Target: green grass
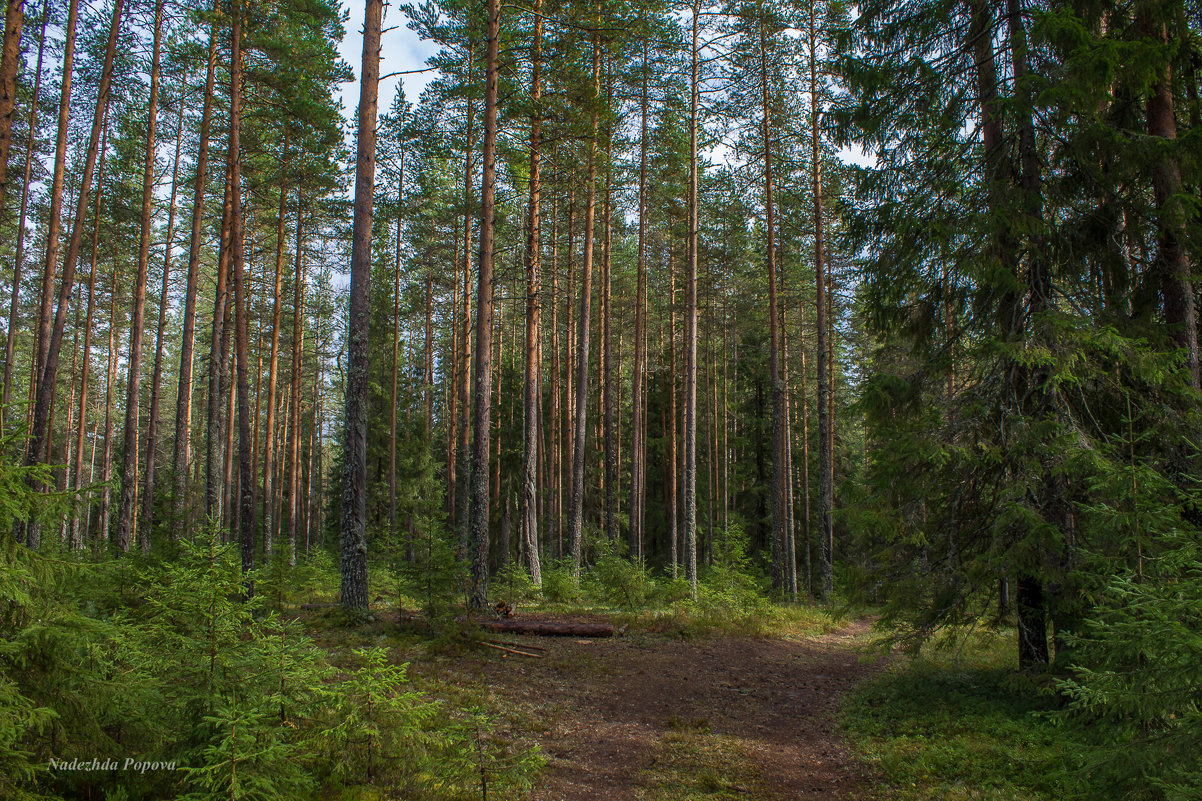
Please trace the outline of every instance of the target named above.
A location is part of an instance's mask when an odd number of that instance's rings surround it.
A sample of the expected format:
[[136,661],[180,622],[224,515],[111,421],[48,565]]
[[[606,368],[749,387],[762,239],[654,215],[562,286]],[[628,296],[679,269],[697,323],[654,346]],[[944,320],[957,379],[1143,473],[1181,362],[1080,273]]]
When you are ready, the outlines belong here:
[[962,651],[954,654],[925,651],[916,658],[900,661],[858,690],[844,706],[842,724],[855,751],[878,779],[881,796],[902,801],[1043,801],[1070,801],[1086,797],[1073,773],[1082,744],[1074,739],[1073,729],[1058,725],[1047,715],[1058,702],[1047,686],[1014,671],[1013,637],[1003,632],[973,635]]
[[651,765],[643,771],[636,797],[641,801],[718,801],[722,799],[756,798],[762,796],[762,775],[760,769],[745,752],[742,741],[736,737],[713,733],[705,720],[672,720],[668,721],[670,730],[657,747]]

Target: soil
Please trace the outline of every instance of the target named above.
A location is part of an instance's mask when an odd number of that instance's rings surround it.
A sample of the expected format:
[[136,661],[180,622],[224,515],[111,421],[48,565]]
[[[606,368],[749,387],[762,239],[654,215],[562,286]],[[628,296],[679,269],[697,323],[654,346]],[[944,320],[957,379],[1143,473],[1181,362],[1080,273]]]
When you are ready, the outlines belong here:
[[[862,619],[828,635],[805,639],[756,639],[722,636],[689,639],[633,632],[624,637],[594,640],[538,637],[507,638],[506,643],[528,643],[543,649],[543,659],[528,659],[492,650],[480,655],[479,676],[496,692],[540,719],[543,727],[536,735],[548,765],[532,797],[538,801],[619,801],[644,798],[692,800],[694,796],[782,800],[859,798],[868,784],[862,768],[843,742],[835,726],[839,700],[877,667],[857,648],[872,623]],[[705,793],[672,784],[671,776],[696,770],[708,758],[725,785]]]

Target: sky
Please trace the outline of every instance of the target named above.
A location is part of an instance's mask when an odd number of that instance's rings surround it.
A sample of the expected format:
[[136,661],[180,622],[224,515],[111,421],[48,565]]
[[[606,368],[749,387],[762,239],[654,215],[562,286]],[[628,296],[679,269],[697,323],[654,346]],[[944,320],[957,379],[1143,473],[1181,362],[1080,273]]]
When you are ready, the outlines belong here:
[[[386,4],[383,25],[381,75],[397,72],[425,68],[427,59],[436,53],[437,48],[433,43],[421,40],[407,25],[407,19],[400,11],[397,5]],[[340,54],[354,72],[355,80],[340,87],[346,116],[353,120],[359,99],[359,78],[362,60],[362,29],[365,5],[361,0],[351,0],[342,7],[350,13],[346,26],[346,34],[339,48]],[[399,85],[403,81],[407,99],[415,104],[421,92],[437,73],[428,72],[388,78],[380,81],[378,106],[381,113],[390,107]],[[355,135],[351,125],[350,136]]]
[[[381,75],[426,68],[427,60],[438,51],[433,43],[421,40],[407,25],[407,19],[397,6],[386,4],[383,25]],[[362,28],[365,6],[363,0],[351,0],[342,6],[349,14],[345,36],[339,48],[340,54],[354,72],[355,80],[342,85],[340,93],[346,117],[353,121],[359,100],[359,78],[362,58]],[[436,76],[435,71],[385,78],[380,82],[378,106],[381,113],[390,107],[399,85],[403,81],[407,99],[415,104],[426,85]],[[842,161],[863,166],[871,166],[876,161],[858,148],[844,147],[837,154]],[[348,128],[348,136],[353,142],[354,127],[353,122]]]

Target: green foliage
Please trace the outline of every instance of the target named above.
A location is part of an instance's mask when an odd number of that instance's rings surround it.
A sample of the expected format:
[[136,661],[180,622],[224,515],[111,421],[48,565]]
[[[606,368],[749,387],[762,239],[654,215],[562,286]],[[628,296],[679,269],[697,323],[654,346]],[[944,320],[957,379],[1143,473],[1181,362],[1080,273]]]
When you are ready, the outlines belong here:
[[348,677],[341,683],[333,713],[333,723],[323,735],[327,743],[326,757],[334,776],[344,782],[373,782],[384,775],[409,782],[433,769],[425,740],[438,741],[423,730],[436,710],[436,705],[414,691],[406,690],[406,665],[391,664],[386,648],[355,648],[357,663]]
[[584,578],[585,589],[589,596],[602,602],[605,606],[630,611],[645,608],[655,591],[655,583],[646,565],[629,559],[623,555],[624,544],[603,541],[597,544],[595,562]]
[[522,565],[511,561],[499,570],[492,582],[492,592],[497,598],[515,607],[529,603],[537,602],[542,596],[541,589],[535,585],[528,572]]
[[1045,713],[1056,707],[1056,697],[1027,677],[1013,675],[1013,642],[992,633],[962,636],[963,651],[941,652],[927,651],[917,659],[896,664],[858,689],[845,705],[841,721],[855,750],[885,787],[894,788],[900,801],[955,801],[973,799],[996,801],[1068,801],[1087,797],[1072,770],[1081,747],[1080,732],[1057,725]]
[[570,604],[578,602],[581,598],[581,589],[574,577],[570,560],[560,560],[559,562],[549,561],[542,565],[542,596],[548,603],[557,604]]
[[1202,798],[1202,701],[1202,549],[1195,535],[1179,532],[1162,540],[1160,553],[1115,576],[1096,596],[1096,611],[1078,633],[1068,636],[1078,664],[1071,677],[1060,682],[1060,688],[1071,700],[1068,719],[1079,722],[1089,735],[1085,771],[1101,797],[1162,801]]
[[[391,664],[384,648],[357,651],[357,664],[346,674],[335,670],[296,620],[266,610],[328,581],[320,560],[299,569],[295,580],[277,564],[252,577],[262,593],[248,601],[237,548],[206,534],[196,543],[182,542],[175,559],[162,563],[131,558],[88,564],[48,561],[6,541],[0,583],[5,612],[0,650],[0,790],[5,798],[95,797],[296,800],[316,797],[332,788],[401,787],[414,799],[468,799],[479,783],[477,767],[482,753],[475,731],[489,731],[489,722],[471,713],[473,737],[464,733],[463,715],[408,687],[403,666]],[[127,755],[172,768],[89,771],[47,771],[47,760]],[[539,765],[537,755],[520,750],[499,759],[494,778],[505,788],[519,787]]]
[[411,550],[412,559],[396,556],[401,595],[416,600],[429,620],[444,620],[452,616],[458,604],[463,601],[466,582],[466,565],[455,557],[454,547],[441,524],[431,515],[421,519]]

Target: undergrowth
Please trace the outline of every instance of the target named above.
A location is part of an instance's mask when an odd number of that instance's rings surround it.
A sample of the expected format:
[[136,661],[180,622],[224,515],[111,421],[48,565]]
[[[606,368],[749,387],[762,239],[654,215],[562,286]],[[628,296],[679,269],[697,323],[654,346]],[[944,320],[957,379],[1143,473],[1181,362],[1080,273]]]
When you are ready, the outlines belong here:
[[987,631],[970,634],[956,650],[923,649],[915,659],[900,659],[879,676],[862,685],[845,704],[841,721],[853,747],[879,781],[878,792],[898,801],[1071,801],[1088,798],[1076,770],[1082,745],[1080,733],[1053,717],[1061,702],[1047,683],[1035,677],[1014,673],[1013,634]]

